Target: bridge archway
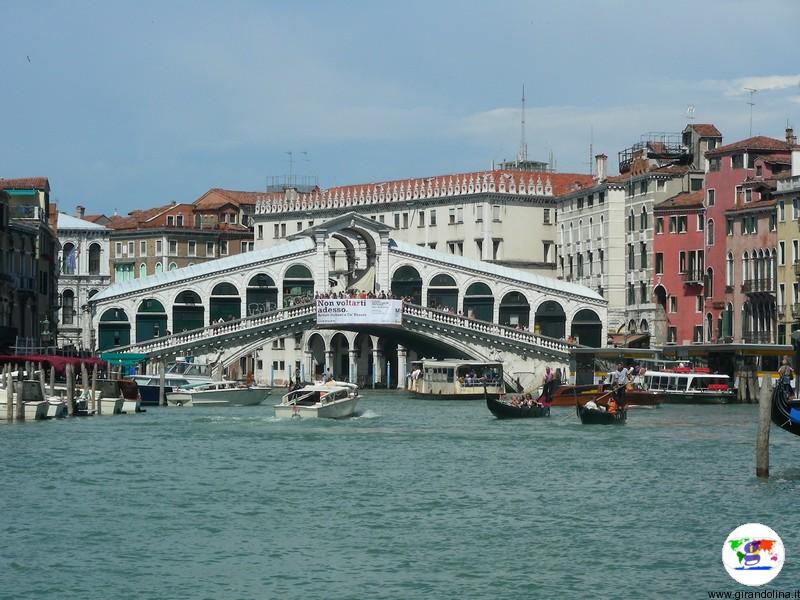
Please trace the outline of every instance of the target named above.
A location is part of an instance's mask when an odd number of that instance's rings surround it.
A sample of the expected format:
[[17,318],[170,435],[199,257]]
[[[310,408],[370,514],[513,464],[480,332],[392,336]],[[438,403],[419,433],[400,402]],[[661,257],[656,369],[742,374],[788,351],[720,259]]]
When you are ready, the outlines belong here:
[[98,349],[101,351],[120,346],[125,346],[130,344],[130,333],[131,327],[130,322],[126,313],[123,309],[117,308],[112,308],[105,311],[100,317],[99,324]]
[[578,311],[572,320],[571,329],[571,336],[575,338],[582,345],[598,348],[602,346],[602,322],[596,312],[590,309],[583,309]]
[[191,330],[201,328],[205,326],[205,310],[200,295],[196,292],[192,290],[184,290],[178,294],[173,303],[173,333],[177,333]]
[[398,297],[411,297],[414,304],[421,304],[422,292],[422,279],[417,269],[409,265],[403,265],[394,271],[391,280],[391,293]]
[[331,337],[330,346],[330,355],[332,364],[327,365],[335,379],[349,381],[349,353],[350,345],[346,336],[342,332],[338,332]]
[[513,291],[505,294],[501,300],[499,308],[499,324],[512,327],[522,326],[527,329],[530,324],[530,306],[526,297],[521,292]]
[[225,281],[214,286],[211,293],[209,315],[212,324],[221,320],[226,321],[241,318],[241,300],[238,289],[231,283]]
[[325,341],[322,335],[318,333],[313,333],[308,339],[307,351],[310,355],[311,363],[309,366],[310,372],[307,376],[310,381],[317,379],[321,379],[324,375],[326,347]]
[[564,338],[566,334],[566,316],[561,305],[555,301],[549,300],[542,303],[537,309],[535,315],[535,332],[542,335],[558,339]]
[[268,274],[260,273],[251,278],[246,289],[246,311],[248,316],[250,315],[268,312],[277,308],[278,296],[278,289],[273,279]]
[[467,289],[464,296],[463,305],[463,314],[470,318],[489,322],[493,321],[494,297],[489,286],[482,282],[473,282]]
[[283,277],[283,303],[284,307],[290,306],[302,299],[306,299],[313,298],[314,292],[314,280],[311,271],[305,266],[301,264],[292,264],[286,271]]
[[136,341],[140,342],[159,337],[165,335],[167,330],[167,314],[163,305],[160,301],[150,298],[142,301],[137,311],[136,318]]
[[454,313],[458,311],[458,293],[459,289],[454,278],[446,274],[438,274],[433,277],[428,285],[428,291],[427,298],[428,306],[432,308],[449,309]]

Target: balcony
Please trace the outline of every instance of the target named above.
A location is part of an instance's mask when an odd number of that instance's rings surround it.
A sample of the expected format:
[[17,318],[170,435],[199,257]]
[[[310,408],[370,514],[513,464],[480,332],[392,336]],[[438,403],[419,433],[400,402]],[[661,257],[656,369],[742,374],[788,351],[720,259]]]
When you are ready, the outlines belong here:
[[753,344],[768,344],[772,343],[772,334],[769,332],[746,332],[742,335],[744,343]]
[[47,224],[47,216],[45,211],[38,205],[24,204],[11,204],[9,207],[9,219],[30,220],[37,220],[42,223]]
[[777,192],[789,192],[793,191],[800,190],[800,176],[794,176],[789,178],[777,181]]
[[684,285],[691,286],[703,286],[704,281],[703,273],[699,271],[687,271],[682,274]]
[[777,318],[781,320],[785,318],[786,314],[786,306],[784,305],[776,305],[776,308]]
[[741,292],[748,294],[775,294],[775,281],[772,279],[760,278],[758,279],[749,279],[744,281],[741,286]]
[[794,303],[792,306],[792,315],[795,320],[800,320],[800,303]]

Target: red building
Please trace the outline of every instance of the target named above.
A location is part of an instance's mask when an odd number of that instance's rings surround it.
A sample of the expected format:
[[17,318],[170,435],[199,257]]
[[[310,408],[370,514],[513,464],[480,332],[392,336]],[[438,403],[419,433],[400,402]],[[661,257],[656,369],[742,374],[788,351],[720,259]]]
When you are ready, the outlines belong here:
[[653,246],[655,255],[654,282],[654,296],[666,324],[666,343],[671,344],[684,344],[703,341],[704,277],[704,194],[701,190],[694,192],[682,192],[654,206],[655,229]]
[[[774,305],[774,262],[775,230],[769,223],[763,224],[757,222],[764,219],[761,201],[766,199],[763,186],[758,183],[773,179],[790,159],[793,143],[764,136],[757,136],[706,151],[705,200],[706,204],[705,293],[705,340],[710,341],[761,341],[764,333],[774,331],[773,314],[765,313],[753,323],[752,312],[747,312],[752,303]],[[752,253],[738,255],[738,248],[752,245],[757,252],[758,264],[752,264]],[[737,217],[748,216],[746,220]]]

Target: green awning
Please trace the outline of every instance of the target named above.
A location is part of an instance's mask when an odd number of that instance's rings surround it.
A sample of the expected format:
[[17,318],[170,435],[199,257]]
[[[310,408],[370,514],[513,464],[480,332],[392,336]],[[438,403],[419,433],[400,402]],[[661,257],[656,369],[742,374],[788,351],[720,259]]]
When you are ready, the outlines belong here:
[[101,359],[110,364],[128,366],[133,366],[147,359],[147,354],[132,353],[104,352],[100,354]]

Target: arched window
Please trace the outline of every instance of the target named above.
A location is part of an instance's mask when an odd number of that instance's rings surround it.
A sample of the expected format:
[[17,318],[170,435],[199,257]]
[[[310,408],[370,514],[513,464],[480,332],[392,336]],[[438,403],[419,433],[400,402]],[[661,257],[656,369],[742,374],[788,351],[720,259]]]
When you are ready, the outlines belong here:
[[726,286],[734,286],[734,258],[732,252],[727,253],[726,266]]
[[74,306],[74,291],[67,289],[62,294],[62,324],[67,325],[72,325],[74,322],[74,315],[75,311]]
[[171,262],[169,265],[169,271],[173,271],[173,270],[177,269],[177,265],[175,262]]
[[750,273],[749,254],[746,250],[742,256],[742,282],[744,283],[750,279]]
[[640,217],[640,227],[642,230],[646,230],[648,226],[648,218],[647,211],[645,206],[642,206]]
[[161,262],[157,262],[155,266],[155,274],[160,274],[163,270],[162,264]]
[[630,210],[628,218],[628,231],[632,233],[635,229],[635,217],[633,209],[630,209]]
[[706,224],[706,243],[709,247],[714,245],[714,219],[709,219]]
[[61,273],[65,275],[75,275],[77,270],[77,256],[76,247],[73,243],[69,242],[64,244],[62,251],[62,258]]
[[143,278],[147,276],[147,267],[145,263],[141,263],[139,269],[139,278]]
[[709,266],[706,271],[705,279],[704,284],[704,295],[707,299],[713,296],[713,269]]
[[94,243],[89,246],[89,274],[94,275],[100,275],[100,266],[101,246],[98,244]]

